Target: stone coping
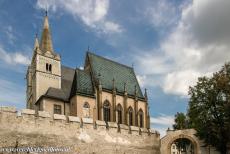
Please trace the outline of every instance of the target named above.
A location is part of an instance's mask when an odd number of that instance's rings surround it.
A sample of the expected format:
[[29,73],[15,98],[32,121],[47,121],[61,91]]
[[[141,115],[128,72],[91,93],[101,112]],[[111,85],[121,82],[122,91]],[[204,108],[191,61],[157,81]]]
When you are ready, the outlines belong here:
[[122,129],[129,130],[129,126],[128,126],[124,124],[120,124],[120,128]]
[[66,120],[66,116],[64,115],[58,114],[54,114],[53,116],[54,120]]
[[133,131],[139,131],[139,127],[135,126],[130,126],[130,129]]
[[96,121],[96,125],[101,126],[106,126],[106,125],[105,121],[97,120]]
[[69,122],[74,122],[81,123],[81,119],[78,117],[72,116],[68,116]]
[[1,111],[4,112],[9,112],[16,113],[17,111],[15,107],[11,107],[10,105],[10,107],[4,106],[0,106],[0,113]]
[[21,114],[28,114],[35,115],[35,110],[27,109],[22,109],[21,112]]
[[118,126],[119,125],[115,122],[108,122],[108,126],[112,128],[117,128]]
[[42,111],[38,111],[38,116],[44,118],[51,118],[50,114],[48,113],[50,112]]
[[140,128],[141,130],[141,132],[143,132],[147,133],[148,131],[148,129],[146,128]]
[[82,122],[85,124],[93,124],[93,119],[91,118],[82,118]]

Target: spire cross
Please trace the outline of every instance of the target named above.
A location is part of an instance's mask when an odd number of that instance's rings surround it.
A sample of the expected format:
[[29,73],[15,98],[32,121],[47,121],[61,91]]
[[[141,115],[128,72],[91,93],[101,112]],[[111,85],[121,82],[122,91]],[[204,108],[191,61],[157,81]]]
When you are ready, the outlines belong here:
[[45,15],[46,16],[48,16],[48,4],[46,4]]

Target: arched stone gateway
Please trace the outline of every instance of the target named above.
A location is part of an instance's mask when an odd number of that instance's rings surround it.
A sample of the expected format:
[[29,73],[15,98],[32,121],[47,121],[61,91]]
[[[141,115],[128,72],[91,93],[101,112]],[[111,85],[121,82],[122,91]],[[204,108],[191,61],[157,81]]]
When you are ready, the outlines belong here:
[[177,141],[181,139],[184,139],[191,142],[190,150],[186,152],[179,152],[179,154],[214,154],[218,154],[218,152],[213,148],[208,147],[204,147],[204,143],[195,136],[196,132],[194,129],[186,129],[184,130],[175,130],[177,131],[172,130],[168,130],[166,135],[161,139],[161,154],[177,154],[176,150],[174,151],[173,152],[174,147],[171,146],[176,143],[174,142]]

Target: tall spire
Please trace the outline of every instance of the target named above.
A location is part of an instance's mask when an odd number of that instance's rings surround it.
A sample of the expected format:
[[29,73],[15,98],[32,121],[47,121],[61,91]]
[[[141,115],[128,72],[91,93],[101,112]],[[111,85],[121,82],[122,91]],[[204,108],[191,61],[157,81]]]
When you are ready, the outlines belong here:
[[44,52],[48,51],[53,52],[53,46],[50,32],[48,18],[47,12],[46,10],[46,14],[44,19],[43,30],[40,44],[41,50]]
[[39,43],[37,34],[36,33],[34,45],[34,50],[38,49],[39,47]]

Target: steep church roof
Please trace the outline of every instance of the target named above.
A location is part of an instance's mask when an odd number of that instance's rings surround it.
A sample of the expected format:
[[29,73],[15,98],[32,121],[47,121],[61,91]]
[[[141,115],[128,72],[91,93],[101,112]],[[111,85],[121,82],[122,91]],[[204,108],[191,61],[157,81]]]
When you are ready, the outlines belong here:
[[138,98],[144,98],[138,82],[134,71],[133,68],[127,66],[110,60],[100,56],[94,54],[89,52],[87,52],[87,56],[92,70],[92,74],[95,82],[99,79],[101,83],[103,88],[109,90],[113,90],[113,78],[115,81],[114,85],[118,93],[124,93],[124,86],[126,83],[126,87],[128,95],[130,95],[134,96],[136,90]]
[[75,74],[73,83],[71,92],[71,96],[73,96],[77,94],[89,96],[93,97],[95,96],[94,94],[94,90],[92,82],[90,73],[86,71],[78,69],[76,69],[76,73]]
[[[129,96],[135,96],[136,92],[137,97],[143,99],[144,97],[141,90],[134,71],[133,68],[127,66],[110,60],[100,56],[94,54],[89,52],[87,52],[86,58],[90,65],[91,69],[89,70],[81,70],[77,68],[75,69],[67,67],[62,65],[61,70],[61,89],[53,88],[49,88],[44,96],[59,99],[68,102],[71,97],[76,95],[80,95],[92,97],[95,97],[94,86],[98,84],[99,79],[103,89],[106,90],[112,91],[114,86],[118,94],[124,94],[125,90]],[[126,88],[124,87],[126,84]]]

